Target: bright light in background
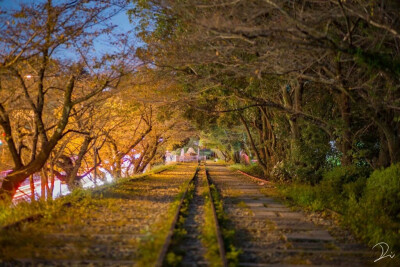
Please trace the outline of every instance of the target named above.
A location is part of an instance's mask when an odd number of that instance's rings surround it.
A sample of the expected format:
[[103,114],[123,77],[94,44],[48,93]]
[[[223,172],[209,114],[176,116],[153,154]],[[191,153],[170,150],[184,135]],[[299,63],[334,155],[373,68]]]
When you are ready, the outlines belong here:
[[[97,179],[95,184],[93,177],[90,173],[80,180],[83,189],[92,188],[103,185],[106,183],[110,183],[114,181],[113,177],[108,171],[103,168],[98,169],[103,173],[105,177],[105,181],[99,180],[101,179]],[[27,201],[30,202],[31,191],[29,182],[29,178],[24,184],[19,187],[15,195],[14,194],[13,202],[16,203],[23,201]],[[54,183],[53,195],[53,199],[70,194],[70,192],[67,185],[57,178],[55,178]],[[34,181],[35,189],[35,199],[41,198],[41,179]]]
[[[53,195],[53,199],[57,198],[61,196],[67,195],[71,193],[68,188],[67,184],[61,182],[61,180],[57,179],[55,179],[54,186]],[[35,185],[35,189],[40,189],[40,182],[38,186]],[[40,192],[36,192],[39,194],[40,196]]]
[[103,168],[99,168],[100,171],[104,173],[106,180],[106,182],[111,183],[114,179],[110,173],[108,171]]
[[27,75],[25,76],[27,79],[31,79],[32,77],[32,75]]
[[91,175],[88,175],[86,176],[85,177],[81,179],[81,183],[83,188],[91,188],[95,187],[95,183],[93,182],[89,176]]
[[[13,203],[17,203],[21,201],[26,201],[30,202],[31,191],[29,181],[28,184],[23,185],[19,187],[16,193],[13,198]],[[71,193],[68,188],[68,186],[64,183],[62,183],[59,179],[55,178],[54,183],[53,195],[53,199],[57,198],[61,196],[67,195]],[[34,182],[35,190],[34,195],[35,193],[35,199],[37,199],[41,197],[41,181],[39,180]]]

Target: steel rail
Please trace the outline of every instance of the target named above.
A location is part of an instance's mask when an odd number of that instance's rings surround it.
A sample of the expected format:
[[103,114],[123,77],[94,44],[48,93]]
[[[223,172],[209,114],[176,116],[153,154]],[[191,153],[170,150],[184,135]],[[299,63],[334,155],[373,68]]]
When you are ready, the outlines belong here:
[[273,185],[273,182],[269,181],[265,179],[260,178],[249,174],[240,170],[237,170],[237,172],[250,178],[256,181],[261,183]]
[[172,240],[173,235],[180,213],[183,203],[184,200],[186,196],[190,186],[194,181],[194,180],[197,175],[200,168],[198,166],[193,176],[189,182],[181,198],[172,223],[165,241],[163,246],[157,259],[155,266],[158,267],[162,267],[165,258]]
[[208,171],[209,170],[205,169],[206,178],[208,187],[209,198],[211,203],[212,210],[215,223],[217,238],[219,249],[219,251],[223,267],[227,267],[228,265],[225,248],[221,232],[215,207],[214,202],[211,191],[211,186],[210,188],[211,183]]

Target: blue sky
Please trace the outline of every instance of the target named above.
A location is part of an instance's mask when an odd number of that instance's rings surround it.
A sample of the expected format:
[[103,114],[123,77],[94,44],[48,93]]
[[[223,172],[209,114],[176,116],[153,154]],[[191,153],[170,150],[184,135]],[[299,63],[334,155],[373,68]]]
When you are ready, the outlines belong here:
[[[130,23],[126,10],[119,13],[111,19],[111,23],[118,26],[117,27],[114,32],[117,33],[125,33],[129,31],[133,31],[132,36],[133,41],[138,45],[144,45],[136,38],[134,38],[134,27],[135,27],[134,23]],[[94,46],[95,53],[100,56],[108,52],[112,52],[115,48],[109,45],[111,40],[109,36],[100,36],[95,42]],[[0,0],[0,10],[13,10],[18,9],[20,3],[26,4],[37,3],[41,0]],[[55,0],[54,3],[60,2]],[[66,2],[65,0],[61,2]]]
[[[120,30],[123,31],[127,31],[133,29],[132,24],[130,24],[129,19],[126,13],[127,12],[122,12],[117,15],[117,16],[113,17],[112,22],[119,26]],[[0,0],[0,8],[4,10],[4,9],[13,10],[17,9],[21,2],[22,3],[26,4],[38,2],[40,1],[36,0]]]

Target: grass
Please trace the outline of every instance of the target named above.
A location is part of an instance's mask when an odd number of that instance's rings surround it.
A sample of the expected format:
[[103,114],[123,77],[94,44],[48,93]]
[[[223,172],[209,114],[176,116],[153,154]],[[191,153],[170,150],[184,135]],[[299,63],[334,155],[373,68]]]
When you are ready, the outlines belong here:
[[207,248],[207,253],[206,251],[205,257],[208,261],[212,267],[217,267],[222,266],[221,258],[220,256],[217,238],[215,222],[213,212],[211,205],[212,205],[211,201],[209,197],[209,193],[208,184],[206,179],[204,179],[203,184],[204,192],[203,190],[203,195],[205,199],[205,219],[204,224],[202,228],[202,241],[203,245]]
[[213,199],[220,228],[224,243],[227,261],[229,266],[237,266],[239,259],[239,255],[243,252],[234,246],[234,240],[235,230],[229,227],[229,219],[223,208],[223,202],[219,193],[217,189],[213,183],[210,187],[210,191]]
[[237,207],[246,211],[247,213],[248,214],[252,216],[254,216],[254,212],[251,209],[245,202],[241,201],[235,205],[237,206]]
[[167,165],[158,165],[154,167],[149,171],[142,175],[144,175],[153,174],[162,172],[163,171],[172,170],[176,168],[178,164],[171,164]]
[[163,166],[159,166],[144,174],[135,175],[131,177],[116,179],[113,183],[100,186],[95,188],[83,189],[79,188],[70,194],[57,199],[44,201],[44,200],[35,201],[31,203],[27,202],[22,202],[16,205],[10,205],[7,203],[0,203],[0,229],[10,226],[24,220],[35,217],[42,217],[45,219],[52,219],[63,209],[70,206],[77,206],[89,204],[89,203],[94,201],[93,197],[100,196],[106,190],[116,190],[117,185],[125,183],[130,180],[135,179],[144,178],[150,175],[166,170],[174,170],[178,165],[165,165]]
[[[175,201],[171,204],[167,212],[161,219],[158,223],[154,224],[151,228],[146,231],[146,237],[142,238],[140,243],[139,250],[138,260],[137,261],[140,266],[153,266],[157,259],[160,251],[165,241],[166,237],[168,233],[177,208],[178,208],[179,203],[185,189],[185,186],[182,186],[180,192],[176,197]],[[172,260],[170,255],[170,260]]]
[[276,227],[277,229],[276,223],[269,219],[266,219],[265,223],[266,222],[267,229],[270,231],[276,230]]
[[[189,185],[190,180],[180,186],[179,191],[173,202],[168,209],[168,210],[157,223],[153,224],[146,234],[146,238],[142,239],[139,248],[139,256],[137,262],[139,266],[154,266],[168,234],[183,195]],[[180,214],[177,224],[178,226],[174,232],[174,238],[182,237],[187,233],[182,227],[184,223],[184,215],[187,211],[187,207],[189,203],[189,198],[193,195],[194,185],[192,184],[189,189],[182,206],[184,212]],[[168,266],[178,266],[182,259],[182,255],[173,251],[168,251],[164,264]],[[176,245],[176,243],[171,245]]]
[[249,207],[244,201],[240,201],[240,202],[236,204],[239,208],[241,208],[248,209]]
[[28,218],[43,218],[44,220],[48,220],[54,218],[61,211],[68,207],[73,203],[77,205],[80,201],[80,205],[85,205],[91,201],[93,190],[86,190],[78,189],[71,194],[55,200],[43,201],[44,200],[36,201],[30,203],[26,202],[22,202],[17,205],[5,205],[7,204],[0,205],[0,229],[3,229],[12,227],[17,226],[19,222],[28,221],[33,221]]
[[[71,194],[62,198],[51,201],[41,201],[30,203],[22,203],[14,208],[6,207],[6,212],[1,212],[1,217],[2,227],[0,231],[0,258],[7,260],[34,255],[38,253],[43,255],[47,253],[42,249],[50,244],[53,246],[59,246],[63,244],[62,240],[50,239],[46,237],[52,227],[56,227],[64,225],[72,225],[71,229],[76,229],[77,231],[82,227],[86,225],[86,221],[95,211],[98,207],[111,204],[101,197],[93,197],[93,190],[76,190]],[[60,254],[56,257],[63,259],[68,257]],[[75,245],[85,245],[82,242]]]
[[[155,171],[142,175],[121,179],[112,184],[104,185],[99,188],[84,190],[76,190],[70,195],[50,201],[41,201],[30,203],[21,203],[15,207],[5,206],[0,206],[0,259],[9,260],[16,258],[25,258],[40,257],[52,259],[61,259],[70,258],[71,254],[89,259],[97,256],[88,250],[90,243],[94,241],[91,235],[115,233],[121,235],[120,229],[129,229],[130,226],[137,227],[137,234],[146,234],[143,239],[134,236],[126,241],[130,246],[139,247],[139,243],[157,239],[151,234],[166,225],[163,219],[168,217],[167,210],[175,208],[170,199],[180,191],[179,186],[186,182],[192,174],[185,165],[179,178],[173,179],[169,176],[153,175]],[[58,246],[69,248],[83,248],[76,252],[59,253],[51,252]],[[66,240],[62,237],[55,238],[52,234],[73,234],[80,238],[70,241]],[[106,258],[130,259],[136,255],[119,256],[113,253]],[[168,171],[176,166],[167,166]],[[164,188],[160,191],[151,188]],[[158,223],[158,226],[151,226]]]
[[232,198],[238,198],[242,196],[243,195],[243,191],[239,189],[223,188],[220,193],[221,193],[222,197],[224,197],[228,196]]
[[216,160],[218,161],[213,160],[209,160],[205,161],[208,163],[206,164],[211,164],[216,165],[214,164],[219,165],[227,165],[228,163],[227,161],[220,159]]

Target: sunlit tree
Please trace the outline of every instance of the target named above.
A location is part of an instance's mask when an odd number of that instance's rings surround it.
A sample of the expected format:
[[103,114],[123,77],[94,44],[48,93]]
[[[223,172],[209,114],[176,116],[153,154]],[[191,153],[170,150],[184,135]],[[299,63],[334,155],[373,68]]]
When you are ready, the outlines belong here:
[[[6,142],[14,164],[13,170],[2,182],[1,197],[13,195],[21,182],[44,166],[52,151],[63,137],[77,130],[68,127],[71,117],[76,116],[88,102],[96,98],[112,94],[112,90],[116,87],[121,76],[128,70],[111,54],[107,54],[102,57],[93,54],[93,43],[98,35],[111,32],[113,26],[103,22],[121,9],[114,8],[122,1],[59,1],[55,3],[48,1],[23,5],[16,11],[2,12],[1,17],[2,30],[0,36],[1,47],[0,56],[1,95],[0,112],[0,123],[4,131]],[[17,115],[26,114],[23,121],[18,122]],[[129,53],[126,48],[123,53]]]

